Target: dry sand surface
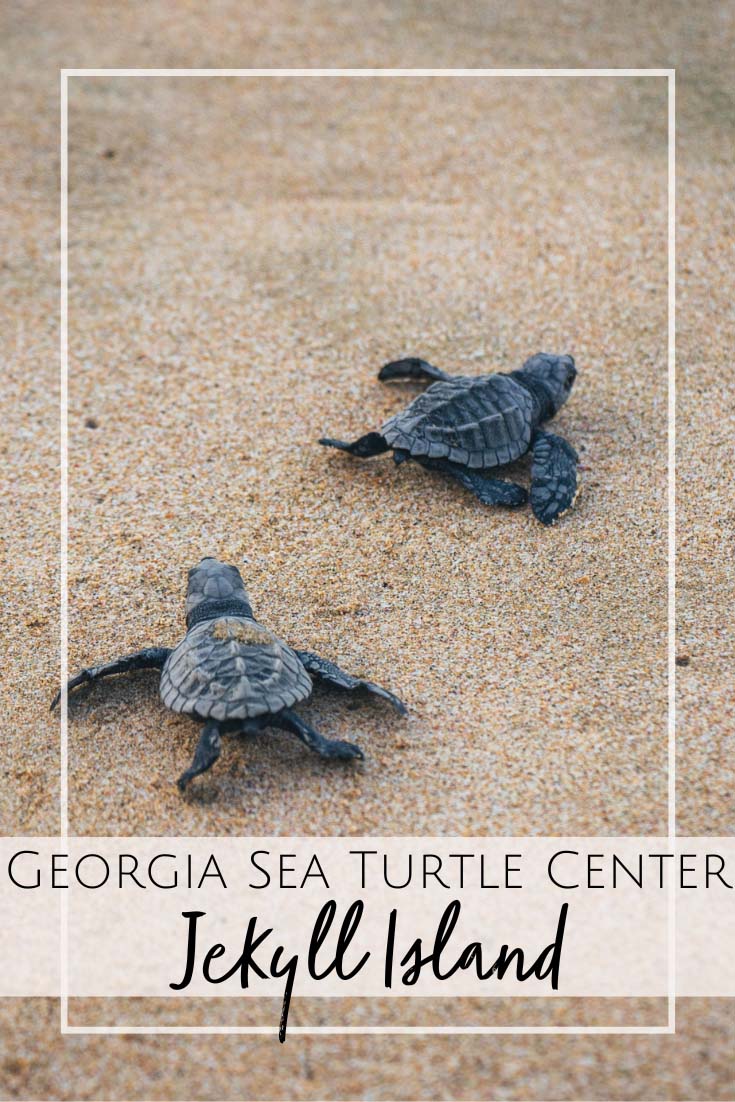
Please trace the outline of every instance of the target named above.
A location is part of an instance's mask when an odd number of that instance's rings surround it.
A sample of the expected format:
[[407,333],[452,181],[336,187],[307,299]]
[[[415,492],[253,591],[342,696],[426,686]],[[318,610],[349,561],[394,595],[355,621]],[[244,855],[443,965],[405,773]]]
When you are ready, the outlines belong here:
[[[359,734],[368,761],[354,769],[323,765],[286,735],[227,746],[220,765],[182,803],[173,781],[198,736],[190,720],[162,712],[153,675],[99,687],[72,703],[71,820],[80,833],[575,833],[655,832],[663,828],[665,797],[666,175],[665,82],[540,80],[391,79],[76,81],[71,98],[70,303],[70,630],[72,667],[180,635],[186,568],[208,552],[240,565],[257,615],[293,644],[306,645],[401,692],[412,713],[407,723],[368,703],[354,712],[320,692],[305,713],[332,735]],[[540,348],[574,353],[580,381],[558,424],[581,451],[585,487],[577,509],[555,530],[544,530],[529,513],[487,509],[448,480],[383,459],[363,464],[318,447],[324,430],[350,437],[379,424],[417,389],[378,384],[375,370],[387,359],[406,352],[471,372],[513,368]]]
[[[640,834],[666,831],[667,209],[666,87],[664,79],[135,79],[74,78],[70,94],[69,636],[71,668],[181,636],[186,569],[206,553],[239,565],[257,616],[293,645],[315,650],[397,691],[411,707],[407,721],[368,701],[356,709],[320,690],[302,711],[328,735],[359,740],[367,760],[356,768],[327,767],[283,734],[226,744],[219,764],[182,800],[172,782],[189,761],[197,728],[159,705],[155,675],[142,673],[84,692],[70,705],[69,816],[75,834]],[[368,28],[358,7],[315,2],[294,10],[220,3],[208,27],[195,5],[17,5],[3,14],[8,87],[3,103],[6,242],[0,264],[9,403],[5,426],[8,485],[3,540],[6,748],[0,818],[8,835],[58,830],[59,729],[47,706],[58,679],[58,66],[63,65],[678,65],[679,71],[678,558],[680,831],[725,834],[733,830],[732,578],[732,312],[726,284],[732,251],[730,56],[733,6],[703,3],[693,16],[681,4],[595,5],[381,5]],[[55,1003],[5,1003],[2,1027],[17,1038],[0,1063],[0,1097],[37,1098],[730,1098],[733,1011],[715,1001],[683,1004],[676,1038],[294,1038],[277,1050],[270,1038],[58,1038]],[[583,495],[556,529],[543,529],[528,512],[485,509],[457,485],[386,457],[365,463],[317,447],[322,433],[350,438],[380,424],[417,390],[376,382],[381,362],[408,353],[466,373],[513,369],[537,349],[573,353],[580,373],[571,399],[554,424],[581,452]],[[438,1009],[439,1021],[477,1020],[477,1007]],[[509,472],[526,481],[527,460]]]

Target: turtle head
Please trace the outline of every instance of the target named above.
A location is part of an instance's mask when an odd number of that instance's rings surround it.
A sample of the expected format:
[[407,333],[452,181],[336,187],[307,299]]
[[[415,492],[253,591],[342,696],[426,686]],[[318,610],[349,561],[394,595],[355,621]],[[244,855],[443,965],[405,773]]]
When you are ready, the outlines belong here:
[[544,353],[538,353],[525,362],[520,372],[535,382],[542,384],[551,409],[547,416],[553,416],[563,405],[570,395],[577,373],[573,357],[569,355],[560,356]]
[[187,629],[200,621],[226,615],[252,617],[252,611],[240,573],[235,566],[223,563],[212,557],[204,557],[197,566],[189,570],[186,603],[186,617]]

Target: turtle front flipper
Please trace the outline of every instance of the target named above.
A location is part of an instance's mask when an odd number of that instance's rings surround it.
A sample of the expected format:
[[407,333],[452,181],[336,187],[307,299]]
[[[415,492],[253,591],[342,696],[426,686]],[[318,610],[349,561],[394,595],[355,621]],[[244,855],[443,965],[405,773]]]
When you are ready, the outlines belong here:
[[311,652],[297,650],[296,654],[310,675],[334,687],[347,691],[364,690],[373,695],[379,696],[389,702],[402,715],[407,715],[407,708],[401,700],[389,691],[369,681],[351,675],[342,670],[335,664]]
[[378,377],[379,381],[388,381],[396,379],[419,379],[425,381],[447,380],[452,376],[422,359],[415,357],[410,357],[385,364],[379,371]]
[[319,444],[342,450],[361,458],[369,458],[383,453],[389,450],[389,446],[383,436],[377,432],[370,432],[351,443],[345,442],[331,438],[320,438]]
[[[151,647],[99,666],[85,668],[68,681],[67,688],[68,693],[80,685],[94,682],[103,678],[137,669],[162,668],[171,652],[171,648]],[[61,690],[55,694],[49,710],[54,710],[61,697]]]
[[530,498],[533,511],[538,520],[545,525],[551,525],[573,505],[578,493],[577,465],[578,456],[575,450],[566,440],[554,434],[539,430],[534,436],[532,443],[533,458],[531,472],[531,487]]

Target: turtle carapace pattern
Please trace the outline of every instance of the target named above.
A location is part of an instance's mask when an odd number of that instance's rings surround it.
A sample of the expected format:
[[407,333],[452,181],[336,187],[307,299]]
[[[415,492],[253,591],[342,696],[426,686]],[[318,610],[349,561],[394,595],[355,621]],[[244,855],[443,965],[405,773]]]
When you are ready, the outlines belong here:
[[[364,690],[389,702],[404,716],[407,708],[396,696],[372,682],[347,674],[333,663],[309,651],[294,650],[255,619],[238,569],[208,556],[189,571],[186,604],[186,635],[175,648],[151,647],[100,666],[85,668],[68,682],[69,693],[80,685],[136,669],[160,669],[160,694],[163,704],[173,711],[187,714],[204,725],[191,765],[177,780],[182,792],[193,778],[207,770],[219,759],[222,735],[255,734],[270,726],[292,733],[323,759],[362,759],[364,755],[358,746],[346,741],[326,739],[291,709],[311,695],[313,678],[340,690]],[[59,703],[60,691],[51,703],[52,710]]]
[[567,401],[577,374],[572,356],[540,353],[528,359],[520,370],[472,377],[450,375],[419,358],[408,358],[386,364],[377,375],[380,380],[410,379],[430,382],[428,388],[382,426],[381,432],[370,432],[351,443],[324,437],[318,442],[366,459],[392,450],[396,464],[411,459],[428,468],[450,475],[487,505],[522,506],[530,495],[521,485],[490,476],[487,472],[514,461],[527,452],[532,452],[530,499],[534,515],[545,525],[553,524],[573,504],[577,494],[577,453],[566,440],[541,428]]

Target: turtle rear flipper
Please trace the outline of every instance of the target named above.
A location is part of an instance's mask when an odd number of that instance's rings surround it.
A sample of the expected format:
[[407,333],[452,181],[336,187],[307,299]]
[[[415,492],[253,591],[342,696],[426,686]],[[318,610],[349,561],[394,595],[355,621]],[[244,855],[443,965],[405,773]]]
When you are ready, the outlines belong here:
[[211,768],[218,759],[221,751],[221,734],[220,727],[216,721],[209,721],[203,729],[193,757],[192,765],[178,778],[177,785],[180,791],[184,791],[192,779]]
[[483,472],[472,470],[444,460],[417,460],[421,465],[428,469],[441,471],[449,475],[474,494],[483,504],[514,508],[525,504],[528,500],[528,494],[524,487],[512,482],[492,477]]
[[566,440],[554,434],[539,430],[535,434],[532,445],[533,453],[530,500],[534,514],[544,525],[551,525],[573,505],[578,492],[577,464],[578,456],[575,450]]
[[526,504],[528,500],[528,494],[524,487],[512,482],[486,476],[475,471],[466,471],[454,476],[467,488],[470,489],[483,504],[501,506],[513,508]]
[[342,760],[364,759],[364,755],[361,749],[355,744],[346,741],[328,739],[323,736],[298,715],[289,709],[285,709],[269,718],[270,725],[292,733],[298,738],[311,750],[323,759]]
[[379,371],[378,378],[381,382],[396,379],[419,379],[425,381],[445,380],[451,378],[449,374],[422,359],[415,357],[411,357],[394,361],[384,365]]
[[321,438],[318,442],[323,446],[327,446],[342,450],[361,458],[369,458],[383,453],[389,450],[389,446],[384,437],[379,432],[370,432],[351,443],[331,438]]

